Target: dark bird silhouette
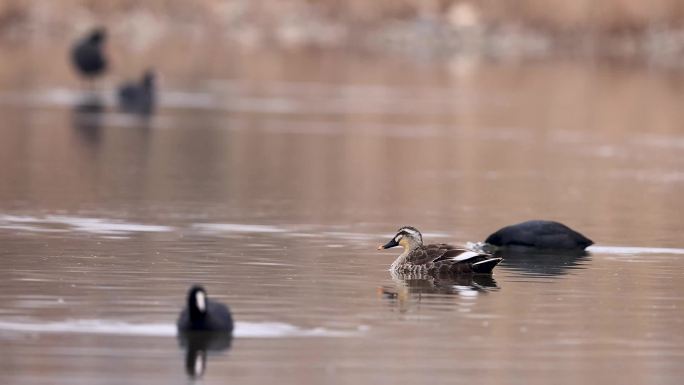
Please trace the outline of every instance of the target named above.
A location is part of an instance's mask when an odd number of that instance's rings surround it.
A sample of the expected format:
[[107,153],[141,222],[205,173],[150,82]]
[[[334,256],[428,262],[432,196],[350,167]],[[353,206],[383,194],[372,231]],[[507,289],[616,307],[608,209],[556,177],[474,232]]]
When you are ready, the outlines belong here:
[[187,304],[180,314],[177,323],[178,331],[183,332],[201,331],[210,332],[219,332],[232,333],[233,327],[233,320],[229,309],[226,305],[208,299],[206,291],[202,286],[195,285],[190,288],[187,298]]
[[94,29],[85,36],[76,42],[73,47],[71,53],[72,62],[81,75],[89,79],[93,79],[106,71],[107,67],[107,60],[103,51],[103,46],[106,40],[106,32],[104,28],[99,27]]
[[129,82],[122,85],[118,91],[118,99],[120,108],[126,112],[136,113],[144,115],[147,115],[153,112],[155,101],[155,76],[153,70],[148,70],[143,75],[139,82]]
[[538,220],[532,220],[504,227],[489,236],[485,241],[486,244],[492,245],[498,248],[523,248],[547,250],[583,250],[595,242],[576,231],[563,224],[554,221]]

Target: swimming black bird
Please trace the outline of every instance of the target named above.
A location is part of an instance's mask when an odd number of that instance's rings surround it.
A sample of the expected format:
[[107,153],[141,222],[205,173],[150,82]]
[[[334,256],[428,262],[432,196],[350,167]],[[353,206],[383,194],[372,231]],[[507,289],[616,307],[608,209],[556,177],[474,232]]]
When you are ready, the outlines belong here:
[[540,220],[531,220],[528,221],[504,227],[487,237],[484,243],[501,248],[525,248],[549,250],[583,250],[595,242],[576,231],[561,223],[552,221]]
[[192,332],[196,331],[215,332],[222,332],[231,333],[233,329],[233,320],[228,307],[221,303],[209,300],[206,291],[202,286],[194,285],[189,289],[187,300],[187,306],[181,312],[177,322],[177,327],[180,332]]
[[155,76],[153,70],[147,70],[143,75],[139,82],[130,82],[122,85],[118,91],[118,99],[120,108],[124,111],[146,115],[153,111],[155,102]]
[[483,251],[476,251],[465,248],[452,246],[447,244],[434,244],[424,245],[421,234],[416,228],[409,226],[401,227],[394,237],[387,243],[378,247],[379,250],[400,246],[404,248],[403,252],[392,264],[390,270],[395,273],[430,274],[489,274],[503,258],[497,258]]
[[89,79],[93,79],[106,71],[107,67],[107,60],[102,49],[106,39],[106,30],[102,27],[97,27],[81,39],[75,43],[71,51],[71,56],[72,62],[81,75]]

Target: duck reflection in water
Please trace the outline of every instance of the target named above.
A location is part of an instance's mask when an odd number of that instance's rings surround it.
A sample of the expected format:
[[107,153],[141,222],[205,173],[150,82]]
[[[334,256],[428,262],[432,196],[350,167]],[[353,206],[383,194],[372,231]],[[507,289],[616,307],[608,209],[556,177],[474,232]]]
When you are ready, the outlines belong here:
[[493,275],[469,275],[444,273],[440,274],[413,274],[391,273],[395,285],[378,287],[378,295],[396,304],[401,312],[405,312],[414,304],[421,301],[424,295],[442,295],[447,299],[454,296],[471,298],[500,289]]
[[178,336],[178,340],[180,348],[185,350],[185,359],[184,364],[186,373],[193,378],[198,378],[202,377],[206,369],[208,355],[218,355],[230,349],[232,341],[232,334],[223,332],[190,331],[188,332],[179,332]]

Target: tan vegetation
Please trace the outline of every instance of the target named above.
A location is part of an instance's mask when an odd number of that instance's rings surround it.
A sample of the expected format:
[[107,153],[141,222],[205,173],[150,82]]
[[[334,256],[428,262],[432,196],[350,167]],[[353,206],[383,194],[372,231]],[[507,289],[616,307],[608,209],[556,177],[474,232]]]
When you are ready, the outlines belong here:
[[684,55],[684,2],[677,0],[472,0],[234,0],[230,1],[208,0],[147,0],[143,2],[130,0],[0,0],[0,39],[6,41],[60,38],[72,35],[95,24],[104,24],[116,32],[131,35],[131,45],[168,37],[194,39],[251,47],[275,46],[283,48],[352,46],[376,49],[386,47],[412,51],[419,50],[435,52],[482,51],[492,54],[568,51],[630,55],[641,54],[670,57]]

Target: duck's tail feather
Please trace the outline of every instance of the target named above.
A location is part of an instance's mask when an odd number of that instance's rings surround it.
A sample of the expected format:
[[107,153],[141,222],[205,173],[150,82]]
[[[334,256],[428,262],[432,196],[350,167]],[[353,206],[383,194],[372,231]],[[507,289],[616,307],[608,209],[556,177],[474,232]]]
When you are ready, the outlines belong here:
[[492,258],[482,261],[472,264],[472,269],[474,273],[491,273],[495,266],[499,264],[502,260],[502,258]]
[[469,250],[482,253],[491,254],[493,254],[497,251],[498,247],[484,242],[467,242],[465,247]]

